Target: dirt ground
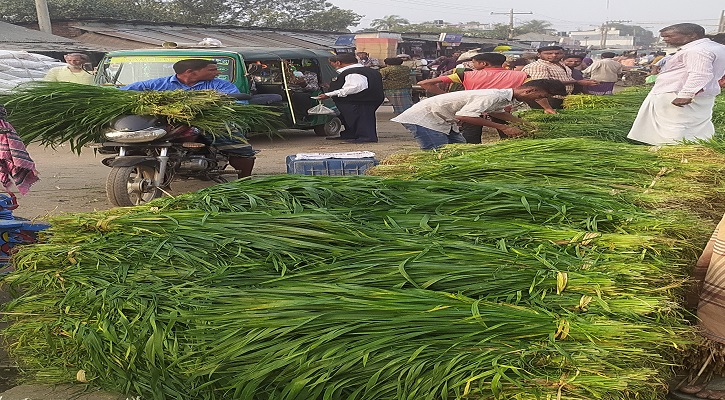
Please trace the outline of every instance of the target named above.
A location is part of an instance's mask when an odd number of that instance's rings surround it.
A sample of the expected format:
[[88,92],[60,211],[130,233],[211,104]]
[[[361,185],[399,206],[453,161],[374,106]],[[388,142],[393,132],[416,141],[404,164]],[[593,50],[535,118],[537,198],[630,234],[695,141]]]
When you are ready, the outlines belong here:
[[[109,168],[101,164],[104,155],[94,153],[92,149],[84,149],[79,156],[71,152],[68,147],[62,147],[54,150],[30,144],[28,151],[36,164],[41,180],[33,185],[29,193],[23,196],[17,194],[19,207],[13,212],[16,217],[43,220],[46,216],[70,212],[86,212],[111,208],[105,194],[105,183]],[[285,156],[301,153],[320,152],[325,153],[366,150],[374,152],[377,159],[382,160],[389,155],[418,149],[417,144],[410,134],[400,124],[388,121],[393,115],[391,106],[382,106],[378,112],[379,143],[362,144],[344,144],[339,141],[331,141],[315,135],[313,131],[291,130],[284,131],[281,137],[254,137],[250,139],[254,148],[261,151],[257,157],[253,175],[258,176],[286,173]],[[213,183],[190,180],[173,182],[171,195],[197,190]]]

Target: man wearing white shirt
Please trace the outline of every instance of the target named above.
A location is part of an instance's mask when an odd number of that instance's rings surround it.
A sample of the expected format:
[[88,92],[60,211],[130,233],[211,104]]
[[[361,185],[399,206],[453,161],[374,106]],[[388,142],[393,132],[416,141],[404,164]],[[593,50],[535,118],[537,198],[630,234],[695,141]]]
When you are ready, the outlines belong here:
[[644,101],[629,133],[627,138],[640,142],[653,145],[675,144],[684,140],[709,139],[714,133],[714,127],[711,119],[715,98],[720,92],[718,81],[725,73],[725,47],[705,37],[705,29],[697,24],[683,23],[663,28],[660,32],[662,39],[669,45],[679,47],[678,51],[668,59],[658,76],[653,88]]
[[337,137],[327,139],[344,139],[354,143],[369,143],[378,141],[375,112],[385,99],[383,88],[382,77],[378,71],[361,65],[353,53],[342,53],[328,59],[332,66],[336,68],[339,75],[329,84],[331,90],[319,96],[320,99],[332,98],[341,114],[346,129]]
[[507,137],[518,137],[526,134],[520,128],[493,121],[493,118],[509,122],[525,123],[525,121],[506,112],[505,107],[512,105],[514,101],[534,101],[553,96],[566,96],[566,87],[561,81],[554,79],[530,80],[513,89],[486,89],[458,91],[438,95],[422,100],[391,120],[402,124],[411,132],[422,150],[433,150],[448,144],[467,143],[459,130],[460,123],[489,127],[501,130]]

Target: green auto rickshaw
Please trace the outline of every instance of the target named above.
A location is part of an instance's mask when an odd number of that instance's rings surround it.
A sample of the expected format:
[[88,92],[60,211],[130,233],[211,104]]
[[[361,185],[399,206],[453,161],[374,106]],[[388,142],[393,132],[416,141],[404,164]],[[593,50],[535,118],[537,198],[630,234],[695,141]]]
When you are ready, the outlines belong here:
[[[311,114],[307,111],[318,104],[318,100],[311,99],[324,91],[337,74],[327,59],[334,54],[328,51],[317,49],[287,48],[256,48],[222,47],[184,48],[170,48],[142,49],[115,51],[107,53],[99,64],[95,84],[104,85],[122,86],[135,82],[173,75],[172,65],[180,60],[192,58],[211,59],[216,61],[221,74],[218,78],[233,82],[241,92],[253,95],[276,94],[282,96],[282,102],[273,105],[282,107],[287,128],[300,129],[313,129],[318,136],[337,136],[343,126],[337,114]],[[328,99],[323,102],[327,108],[336,111],[334,103]]]

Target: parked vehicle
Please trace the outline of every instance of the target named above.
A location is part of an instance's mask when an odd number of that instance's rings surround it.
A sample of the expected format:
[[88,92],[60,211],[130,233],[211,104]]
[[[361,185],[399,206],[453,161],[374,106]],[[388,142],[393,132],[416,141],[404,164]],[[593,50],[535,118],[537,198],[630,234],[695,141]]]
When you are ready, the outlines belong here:
[[201,131],[194,127],[183,125],[174,126],[157,117],[132,115],[121,117],[112,123],[110,128],[105,134],[107,142],[93,144],[100,153],[110,155],[101,162],[111,168],[106,183],[106,191],[108,199],[113,205],[122,207],[142,204],[161,196],[175,178],[193,178],[221,183],[226,182],[225,175],[233,175],[235,180],[238,171],[225,169],[228,165],[227,157],[199,140]]
[[[306,112],[318,103],[310,97],[317,96],[336,77],[337,73],[327,60],[333,54],[327,51],[316,49],[282,48],[239,48],[223,47],[179,48],[166,48],[128,50],[109,52],[100,62],[96,76],[96,84],[101,85],[123,86],[131,83],[175,74],[171,66],[179,60],[191,58],[211,59],[217,62],[218,69],[222,72],[219,78],[234,83],[241,92],[252,95],[259,94],[278,94],[283,98],[283,102],[274,105],[281,108],[285,118],[286,128],[303,129],[313,129],[318,136],[337,136],[342,128],[341,120],[335,115],[312,115]],[[317,80],[317,85],[299,85],[300,81],[310,77]],[[327,99],[324,104],[329,108],[336,110],[333,102]]]

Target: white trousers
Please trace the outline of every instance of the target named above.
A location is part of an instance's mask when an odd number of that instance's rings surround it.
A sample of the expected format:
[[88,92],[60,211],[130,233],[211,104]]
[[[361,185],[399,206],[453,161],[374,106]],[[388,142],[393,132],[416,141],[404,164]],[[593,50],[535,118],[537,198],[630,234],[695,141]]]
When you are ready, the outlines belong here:
[[677,97],[676,93],[650,94],[645,98],[627,138],[652,145],[660,145],[675,144],[687,140],[710,139],[715,131],[711,120],[715,97],[698,95],[691,103],[682,107],[678,107],[670,103]]

